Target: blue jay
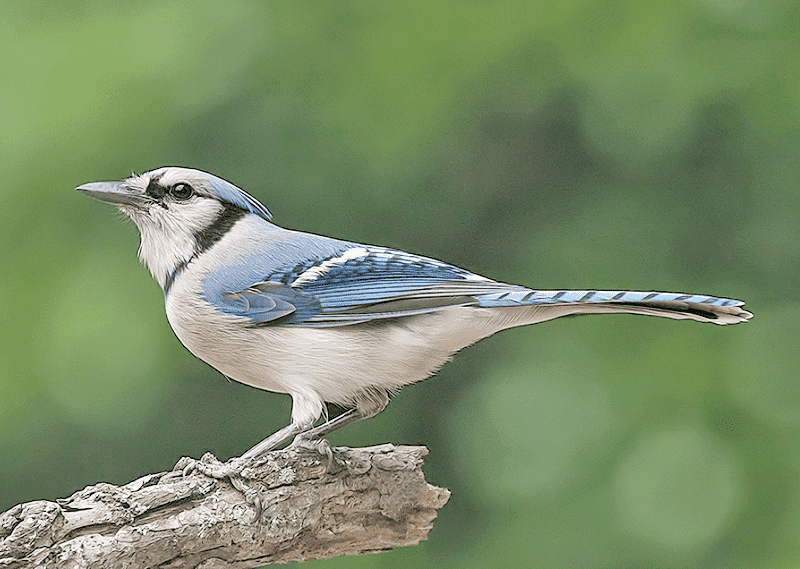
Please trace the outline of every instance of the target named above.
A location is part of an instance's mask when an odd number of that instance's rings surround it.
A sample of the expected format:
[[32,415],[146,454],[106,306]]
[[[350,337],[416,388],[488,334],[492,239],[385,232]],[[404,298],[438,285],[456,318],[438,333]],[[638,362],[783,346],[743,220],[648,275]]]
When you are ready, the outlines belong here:
[[[255,458],[291,440],[318,439],[340,426],[376,415],[388,405],[389,397],[402,387],[431,376],[460,349],[505,329],[577,314],[628,313],[724,324],[742,323],[752,317],[741,301],[695,294],[653,292],[576,290],[544,291],[498,282],[437,260],[389,248],[356,243],[284,229],[271,223],[271,213],[251,195],[213,175],[193,169],[165,167],[119,181],[83,184],[76,189],[115,206],[133,221],[141,235],[139,257],[163,289],[168,322],[187,350],[228,377],[260,389],[292,395],[291,423],[243,454],[242,459]],[[325,411],[325,401],[345,407],[344,413],[315,426]]]

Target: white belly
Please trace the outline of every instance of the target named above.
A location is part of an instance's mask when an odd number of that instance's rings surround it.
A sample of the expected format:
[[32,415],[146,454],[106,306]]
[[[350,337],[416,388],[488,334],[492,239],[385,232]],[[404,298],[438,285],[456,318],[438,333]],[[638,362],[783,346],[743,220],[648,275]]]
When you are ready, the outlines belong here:
[[406,318],[398,321],[325,328],[274,325],[259,327],[249,326],[245,320],[220,313],[193,294],[190,299],[174,290],[167,300],[167,317],[178,338],[192,353],[230,378],[261,389],[294,394],[313,392],[326,401],[346,405],[362,390],[372,387],[394,390],[430,376],[458,350],[487,335],[473,328],[474,320],[466,308],[452,308],[436,313]]

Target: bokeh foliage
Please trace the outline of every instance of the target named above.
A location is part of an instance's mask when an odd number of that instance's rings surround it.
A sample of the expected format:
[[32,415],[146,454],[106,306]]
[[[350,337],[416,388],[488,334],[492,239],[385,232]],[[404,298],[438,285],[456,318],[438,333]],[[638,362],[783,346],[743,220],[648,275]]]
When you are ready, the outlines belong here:
[[0,86],[0,315],[0,511],[20,501],[58,498],[97,481],[122,483],[208,450],[223,458],[239,453],[288,420],[289,399],[228,382],[183,350],[165,322],[160,289],[135,259],[137,233],[112,209],[71,191],[76,185],[173,164],[209,170],[252,192],[272,210],[279,225],[419,252],[504,280],[534,287],[678,290],[744,298],[757,316],[750,324],[729,328],[622,316],[569,319],[501,334],[463,352],[434,379],[402,391],[382,416],[332,435],[333,444],[422,443],[429,447],[428,478],[455,492],[426,544],[402,551],[308,564],[331,567],[703,567],[795,567],[800,561],[800,349],[800,191],[800,3],[794,0],[407,2],[192,2],[176,0],[114,2],[0,3],[0,47],[4,56]]

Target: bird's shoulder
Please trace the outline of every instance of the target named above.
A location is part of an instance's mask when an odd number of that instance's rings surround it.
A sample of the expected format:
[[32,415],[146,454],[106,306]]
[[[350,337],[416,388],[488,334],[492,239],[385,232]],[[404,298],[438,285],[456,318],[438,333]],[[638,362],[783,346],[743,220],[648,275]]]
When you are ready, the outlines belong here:
[[234,275],[248,273],[252,282],[274,282],[301,289],[307,289],[380,279],[414,279],[463,282],[493,282],[487,278],[462,268],[436,259],[388,247],[348,241],[300,231],[285,229],[259,218],[242,220],[246,229],[232,244],[231,251],[221,251],[217,271]]

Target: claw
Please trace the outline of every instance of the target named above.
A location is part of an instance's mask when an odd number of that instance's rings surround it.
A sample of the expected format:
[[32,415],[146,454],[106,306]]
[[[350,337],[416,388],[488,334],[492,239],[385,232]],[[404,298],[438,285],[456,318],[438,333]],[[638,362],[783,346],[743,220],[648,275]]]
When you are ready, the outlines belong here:
[[263,509],[261,500],[257,490],[251,487],[247,487],[243,490],[237,487],[244,495],[245,499],[249,504],[253,506],[254,510],[254,516],[252,522],[254,522],[260,519]]
[[[244,495],[246,502],[254,507],[254,517],[252,521],[254,522],[260,519],[262,511],[262,503],[257,490],[248,484],[239,472],[230,471],[227,475],[227,477],[235,488]],[[243,467],[243,464],[239,469],[240,471]]]
[[298,434],[288,448],[297,449],[301,449],[317,453],[323,457],[323,462],[326,473],[331,473],[335,464],[332,450],[327,440],[322,438],[315,439],[309,438],[306,433]]
[[182,476],[184,477],[188,476],[197,469],[197,461],[196,461],[192,459],[182,470]]

